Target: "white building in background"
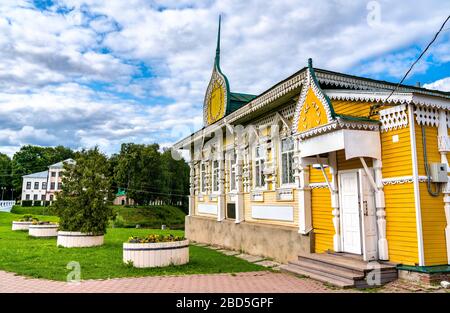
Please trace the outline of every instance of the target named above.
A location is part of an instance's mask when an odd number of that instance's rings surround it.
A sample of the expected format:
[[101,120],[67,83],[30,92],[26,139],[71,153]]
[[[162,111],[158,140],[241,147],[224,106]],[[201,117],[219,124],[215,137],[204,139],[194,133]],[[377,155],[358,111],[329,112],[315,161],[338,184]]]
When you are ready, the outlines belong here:
[[73,164],[76,162],[72,159],[66,159],[66,160],[50,165],[48,170],[46,171],[25,175],[23,176],[22,195],[21,200],[44,201],[48,201],[53,202],[56,198],[56,193],[62,190],[62,171],[64,171],[63,166],[66,163]]
[[49,201],[54,201],[56,197],[55,193],[61,191],[62,187],[62,172],[64,171],[63,166],[66,163],[73,164],[76,162],[72,159],[66,159],[66,160],[59,162],[49,166],[46,190],[46,200]]
[[47,185],[48,177],[48,171],[44,171],[40,172],[34,173],[28,175],[22,176],[23,180],[21,200],[44,201],[46,198]]

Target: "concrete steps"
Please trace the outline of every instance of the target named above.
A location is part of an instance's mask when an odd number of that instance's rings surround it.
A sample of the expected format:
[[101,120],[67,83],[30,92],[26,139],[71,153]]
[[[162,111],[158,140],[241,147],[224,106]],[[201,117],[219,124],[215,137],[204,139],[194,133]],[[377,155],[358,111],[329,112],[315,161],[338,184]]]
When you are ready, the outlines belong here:
[[374,270],[373,264],[363,261],[360,256],[351,255],[343,253],[326,253],[314,254],[305,254],[299,255],[298,260],[292,261],[285,265],[281,266],[281,270],[283,271],[305,276],[343,288],[359,288],[376,287],[370,284],[373,278],[377,278],[380,285],[397,279],[397,272],[395,264],[378,262],[375,274],[371,272]]

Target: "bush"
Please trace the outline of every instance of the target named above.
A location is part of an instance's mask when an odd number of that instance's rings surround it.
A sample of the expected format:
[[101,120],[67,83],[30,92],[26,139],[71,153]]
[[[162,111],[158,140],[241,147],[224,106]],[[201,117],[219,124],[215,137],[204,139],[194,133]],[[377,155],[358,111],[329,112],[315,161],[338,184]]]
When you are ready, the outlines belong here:
[[154,206],[141,206],[133,208],[126,208],[119,206],[114,207],[115,212],[121,216],[125,221],[122,227],[127,228],[135,228],[137,224],[142,228],[151,228],[160,229],[162,225],[166,225],[171,229],[184,229],[185,214],[181,209],[168,205],[156,205]]
[[66,231],[77,231],[99,235],[106,233],[107,226],[110,219],[114,216],[112,208],[107,203],[113,199],[112,188],[108,161],[107,157],[96,148],[89,150],[82,150],[79,154],[75,164],[64,164],[64,168],[62,180],[62,190],[58,195],[57,199],[54,204],[55,211],[60,218],[60,229]]
[[117,228],[123,228],[125,226],[125,222],[124,218],[119,214],[115,214],[117,215],[110,221],[110,227]]
[[25,207],[31,207],[33,203],[33,201],[31,200],[22,200],[22,206]]
[[22,214],[41,215],[54,215],[55,213],[53,209],[53,207],[28,207],[14,206],[11,211],[11,213],[18,214]]
[[33,202],[33,206],[35,207],[39,207],[42,206],[42,201],[39,201],[37,200]]

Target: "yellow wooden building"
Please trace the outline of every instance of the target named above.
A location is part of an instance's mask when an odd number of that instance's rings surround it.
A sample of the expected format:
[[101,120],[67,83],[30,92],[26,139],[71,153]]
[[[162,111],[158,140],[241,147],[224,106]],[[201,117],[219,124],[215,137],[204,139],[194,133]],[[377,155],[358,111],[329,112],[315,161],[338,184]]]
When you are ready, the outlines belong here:
[[190,151],[191,181],[189,215],[186,219],[186,234],[191,240],[218,245],[287,262],[297,259],[297,255],[337,252],[358,256],[363,261],[379,260],[397,264],[399,269],[428,273],[448,273],[450,261],[450,186],[448,179],[447,153],[450,149],[448,130],[450,123],[450,93],[417,87],[401,85],[393,92],[396,84],[314,68],[310,59],[307,66],[257,96],[231,92],[228,80],[220,68],[220,26],[215,60],[211,78],[204,100],[204,127],[173,145],[175,149],[186,149]]

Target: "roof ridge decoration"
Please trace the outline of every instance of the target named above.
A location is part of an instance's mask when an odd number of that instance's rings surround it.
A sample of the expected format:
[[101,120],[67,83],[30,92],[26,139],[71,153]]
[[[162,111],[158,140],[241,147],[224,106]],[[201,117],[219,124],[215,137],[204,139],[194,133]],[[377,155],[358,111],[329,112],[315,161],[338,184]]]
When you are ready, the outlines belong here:
[[320,87],[314,71],[311,57],[308,60],[308,66],[306,76],[302,84],[302,90],[298,101],[296,107],[294,115],[294,122],[292,126],[292,132],[295,134],[303,132],[313,128],[318,127],[336,120],[336,114],[330,100]]
[[216,52],[212,74],[205,94],[203,111],[204,119],[204,125],[210,125],[223,117],[230,111],[230,91],[229,82],[226,76],[222,72],[220,68],[220,46],[221,24],[221,16],[219,16],[219,22],[217,38]]

